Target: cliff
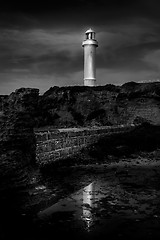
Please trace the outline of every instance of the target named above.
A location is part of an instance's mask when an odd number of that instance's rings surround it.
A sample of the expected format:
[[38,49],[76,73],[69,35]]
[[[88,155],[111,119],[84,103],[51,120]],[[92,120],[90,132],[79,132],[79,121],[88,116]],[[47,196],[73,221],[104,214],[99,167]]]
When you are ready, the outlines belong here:
[[[136,122],[149,122],[153,124],[160,124],[160,82],[148,83],[140,83],[130,82],[120,86],[109,85],[93,87],[76,86],[68,87],[52,87],[41,96],[34,96],[29,100],[20,98],[12,102],[13,93],[8,96],[0,96],[0,122],[8,107],[8,112],[12,109],[12,105],[17,108],[18,112],[22,106],[26,115],[26,110],[30,112],[34,127],[52,126],[56,128],[71,127],[77,127],[100,126],[113,125],[128,124]],[[21,96],[22,89],[18,89],[14,94],[16,96]],[[29,91],[23,88],[23,92]],[[7,108],[8,100],[10,102]],[[3,111],[1,110],[3,105]],[[29,92],[26,96],[28,96]]]
[[[30,176],[34,165],[36,149],[36,142],[33,129],[38,127],[53,127],[53,129],[67,127],[80,127],[101,126],[126,124],[144,122],[148,122],[156,125],[160,125],[160,83],[145,83],[141,84],[132,82],[119,86],[109,85],[93,87],[76,86],[72,87],[52,87],[40,97],[38,89],[25,88],[21,88],[12,93],[8,96],[1,96],[1,105],[0,124],[0,202],[3,206],[4,201],[10,207],[10,199],[12,198],[13,209],[19,209],[21,200],[26,201],[23,195],[30,182]],[[159,147],[159,129],[156,137],[157,128],[151,129],[149,135],[143,136],[146,131],[146,127],[141,135],[140,142],[147,142],[146,149],[150,144],[150,142],[154,143],[154,147]],[[131,139],[129,147],[124,146],[123,150],[132,148],[134,142],[138,143],[137,138],[129,135],[126,139],[126,143]],[[103,148],[98,151],[93,151],[93,155],[96,156],[103,152],[106,146],[111,140],[110,138],[108,142],[104,142]],[[111,152],[115,152],[114,144],[111,148]],[[120,144],[124,142],[124,137],[121,139]],[[85,154],[83,159],[87,159]],[[114,143],[115,139],[110,143]],[[134,148],[137,150],[137,146]]]
[[[23,88],[19,89],[7,96],[1,97],[3,100],[3,108],[0,117],[0,171],[1,179],[11,179],[13,174],[14,178],[18,177],[19,170],[22,174],[24,168],[33,163],[34,165],[36,143],[35,142],[35,137],[33,132],[33,128],[38,127],[51,126],[54,128],[73,127],[96,126],[117,125],[144,122],[149,122],[155,125],[160,125],[160,83],[137,83],[131,82],[120,86],[109,85],[93,87],[76,86],[72,87],[53,87],[51,88],[41,96],[39,96],[39,89]],[[4,188],[8,185],[4,183]]]
[[1,122],[1,118],[3,114],[4,107],[4,103],[8,96],[6,95],[0,95],[0,120]]
[[[35,107],[37,106],[38,100],[39,90],[27,88],[27,89],[22,88],[12,93],[7,97],[3,103],[4,107],[0,119],[0,202],[2,199],[4,203],[7,199],[7,202],[12,197],[12,203],[15,204],[14,197],[19,193],[18,189],[25,187],[28,183],[29,172],[28,168],[29,168],[34,164],[35,156],[35,150],[36,146],[34,134],[33,130],[34,122]],[[20,198],[16,198],[16,201],[20,200]]]
[[93,87],[76,86],[70,87],[52,87],[40,97],[36,117],[36,127],[51,125],[55,127],[65,127],[98,126],[111,125],[128,124],[136,122],[149,122],[155,124],[160,124],[160,83],[140,83],[130,82],[120,86],[109,85]]

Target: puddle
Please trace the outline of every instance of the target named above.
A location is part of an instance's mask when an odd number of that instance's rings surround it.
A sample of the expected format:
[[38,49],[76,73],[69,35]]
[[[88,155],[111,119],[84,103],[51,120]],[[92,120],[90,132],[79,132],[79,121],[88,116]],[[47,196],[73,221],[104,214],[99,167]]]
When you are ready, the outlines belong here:
[[97,208],[98,210],[99,202],[100,200],[108,195],[110,191],[109,188],[106,188],[106,183],[104,187],[103,184],[97,181],[98,182],[93,182],[91,183],[87,186],[73,194],[66,198],[59,201],[59,202],[48,208],[43,211],[39,212],[38,217],[43,220],[52,217],[57,213],[64,213],[69,212],[73,213],[73,217],[72,221],[81,221],[85,223],[85,229],[89,231],[95,220],[94,212]]
[[[74,171],[66,171],[62,170],[60,175],[51,175],[47,178],[41,178],[38,183],[33,179],[35,185],[29,195],[36,200],[32,202],[38,205],[34,214],[30,216],[23,212],[22,216],[17,224],[12,213],[12,220],[8,217],[7,225],[10,219],[10,222],[12,231],[6,231],[7,234],[12,235],[8,239],[12,239],[13,231],[16,239],[32,240],[71,239],[77,240],[116,239],[128,239],[132,240],[139,239],[143,240],[160,238],[160,170],[156,167],[150,168],[146,167],[142,168],[134,167],[133,168],[123,167],[109,169],[93,167],[92,168],[74,169]],[[22,236],[19,230],[21,228]]]
[[157,207],[157,197],[156,193],[154,189],[147,189],[141,188],[136,185],[136,189],[133,189],[133,184],[124,185],[115,178],[110,181],[105,181],[105,177],[100,179],[101,180],[97,179],[82,189],[72,194],[68,197],[61,200],[55,204],[38,213],[38,218],[45,222],[48,222],[52,227],[69,231],[78,231],[91,233],[99,232],[97,231],[104,232],[111,231],[112,228],[124,222],[127,224],[130,220],[134,223],[140,222],[148,218],[160,218],[160,215],[156,213]]

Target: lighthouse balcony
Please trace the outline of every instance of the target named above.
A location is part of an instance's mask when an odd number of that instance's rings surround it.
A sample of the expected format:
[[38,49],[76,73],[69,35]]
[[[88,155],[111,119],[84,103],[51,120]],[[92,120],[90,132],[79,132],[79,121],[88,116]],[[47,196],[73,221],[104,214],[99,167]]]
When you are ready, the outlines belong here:
[[98,43],[97,40],[93,39],[87,39],[83,41],[82,46],[84,47],[86,45],[96,45],[94,46],[98,47]]

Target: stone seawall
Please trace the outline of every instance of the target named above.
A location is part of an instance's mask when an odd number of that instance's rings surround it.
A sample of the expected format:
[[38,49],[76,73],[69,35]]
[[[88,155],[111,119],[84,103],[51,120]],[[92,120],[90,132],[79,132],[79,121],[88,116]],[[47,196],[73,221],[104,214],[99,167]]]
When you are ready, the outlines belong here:
[[66,157],[73,155],[79,151],[83,148],[88,146],[96,142],[101,138],[108,135],[121,133],[133,130],[133,129],[137,126],[132,124],[132,125],[110,127],[88,128],[79,128],[57,129],[35,129],[36,143],[36,161],[39,166],[42,166]]

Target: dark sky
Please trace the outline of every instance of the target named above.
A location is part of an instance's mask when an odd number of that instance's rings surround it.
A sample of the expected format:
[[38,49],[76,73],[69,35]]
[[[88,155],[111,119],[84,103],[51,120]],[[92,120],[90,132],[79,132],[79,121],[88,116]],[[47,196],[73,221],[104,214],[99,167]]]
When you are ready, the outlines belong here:
[[81,45],[84,38],[84,32],[91,27],[96,31],[96,37],[99,43],[97,50],[97,85],[103,85],[109,83],[118,84],[122,84],[129,81],[135,81],[139,82],[146,81],[154,81],[160,78],[160,7],[159,0],[138,0],[132,1],[100,0],[94,1],[74,0],[64,1],[59,0],[50,2],[44,1],[37,3],[33,1],[29,2],[16,3],[15,1],[1,4],[0,13],[0,94],[8,94],[20,87],[39,87],[41,94],[52,86],[83,85],[83,49]]

